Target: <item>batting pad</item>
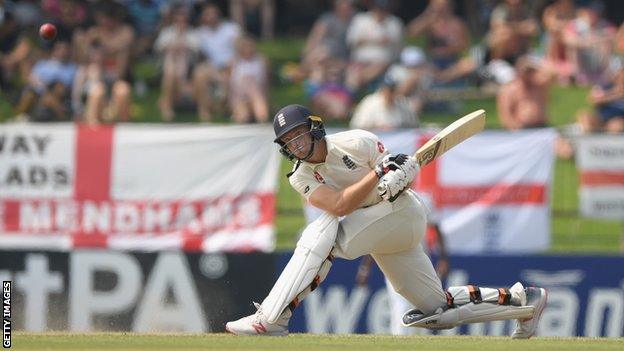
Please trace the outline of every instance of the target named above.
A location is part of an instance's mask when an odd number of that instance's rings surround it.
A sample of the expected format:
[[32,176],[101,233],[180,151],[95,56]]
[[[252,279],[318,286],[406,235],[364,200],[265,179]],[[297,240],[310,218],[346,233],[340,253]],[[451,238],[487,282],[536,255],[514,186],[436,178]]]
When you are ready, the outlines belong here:
[[329,214],[323,213],[318,219],[308,225],[303,232],[297,244],[293,255],[262,304],[262,310],[269,323],[275,323],[288,304],[311,284],[319,272],[323,263],[327,258],[334,246],[338,230],[338,217]]
[[417,310],[410,310],[402,317],[402,324],[407,327],[418,327],[432,329],[449,329],[463,324],[487,322],[501,320],[519,319],[532,318],[534,311],[534,306],[519,306],[501,305],[489,303],[480,303],[476,304],[472,302],[462,306],[445,310],[441,308],[434,314],[430,316],[425,316]]

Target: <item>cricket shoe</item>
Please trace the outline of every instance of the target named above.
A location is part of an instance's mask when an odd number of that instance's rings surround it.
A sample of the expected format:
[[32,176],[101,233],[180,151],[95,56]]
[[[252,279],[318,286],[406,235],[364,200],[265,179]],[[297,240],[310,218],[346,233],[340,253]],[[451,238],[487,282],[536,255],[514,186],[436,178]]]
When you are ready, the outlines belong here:
[[526,304],[534,306],[534,312],[531,318],[519,320],[517,322],[516,328],[512,335],[512,339],[528,339],[534,335],[543,312],[547,304],[547,299],[548,295],[546,290],[543,288],[529,287],[525,289],[526,293]]
[[254,306],[258,309],[255,314],[247,316],[235,321],[228,322],[225,327],[226,331],[232,334],[239,335],[260,336],[258,335],[269,336],[284,336],[288,335],[288,323],[292,313],[289,308],[285,310],[275,323],[269,323],[262,312],[261,305],[254,302]]

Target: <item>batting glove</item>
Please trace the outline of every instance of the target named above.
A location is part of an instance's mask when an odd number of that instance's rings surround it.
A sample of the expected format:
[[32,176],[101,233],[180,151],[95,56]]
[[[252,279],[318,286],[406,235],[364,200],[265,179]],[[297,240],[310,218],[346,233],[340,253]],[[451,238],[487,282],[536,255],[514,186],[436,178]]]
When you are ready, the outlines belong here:
[[400,194],[406,186],[411,181],[408,181],[405,172],[399,169],[390,171],[381,178],[378,184],[378,193],[383,199],[391,202],[395,200]]
[[402,167],[402,170],[405,172],[407,180],[407,184],[411,184],[411,183],[420,169],[420,167],[415,157],[408,157],[408,158],[405,162]]
[[381,178],[390,171],[396,170],[400,169],[405,171],[403,168],[403,166],[410,157],[404,154],[395,154],[397,155],[388,154],[383,158],[379,164],[377,164],[374,170],[378,178],[382,179]]

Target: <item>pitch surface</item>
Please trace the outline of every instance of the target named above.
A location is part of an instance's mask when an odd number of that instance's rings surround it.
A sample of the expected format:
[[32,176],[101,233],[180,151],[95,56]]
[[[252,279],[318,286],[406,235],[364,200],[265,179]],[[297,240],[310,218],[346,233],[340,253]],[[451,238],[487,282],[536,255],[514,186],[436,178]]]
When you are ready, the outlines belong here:
[[327,335],[293,334],[287,337],[240,337],[227,334],[177,334],[173,335],[118,333],[75,334],[47,333],[43,334],[13,333],[12,343],[15,350],[223,350],[335,350],[343,351],[354,350],[462,350],[494,351],[581,350],[624,350],[624,338],[613,339],[599,338],[547,338],[539,337],[528,340],[512,340],[507,337],[429,336],[417,336],[403,337],[367,335]]

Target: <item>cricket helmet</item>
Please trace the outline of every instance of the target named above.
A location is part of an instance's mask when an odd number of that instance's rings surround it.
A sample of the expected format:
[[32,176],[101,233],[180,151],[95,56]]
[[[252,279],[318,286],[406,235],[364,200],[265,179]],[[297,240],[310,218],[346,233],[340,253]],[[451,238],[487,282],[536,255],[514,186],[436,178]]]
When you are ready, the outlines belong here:
[[[301,105],[293,104],[284,107],[277,112],[274,118],[273,125],[276,138],[273,141],[280,145],[280,152],[286,157],[291,160],[297,159],[297,157],[289,151],[285,144],[281,139],[288,132],[300,126],[305,125],[309,126],[309,133],[314,141],[323,139],[326,134],[325,131],[322,120],[320,117],[312,115],[311,110]],[[312,155],[314,147],[314,143],[308,156],[299,160],[304,160],[308,158]]]

